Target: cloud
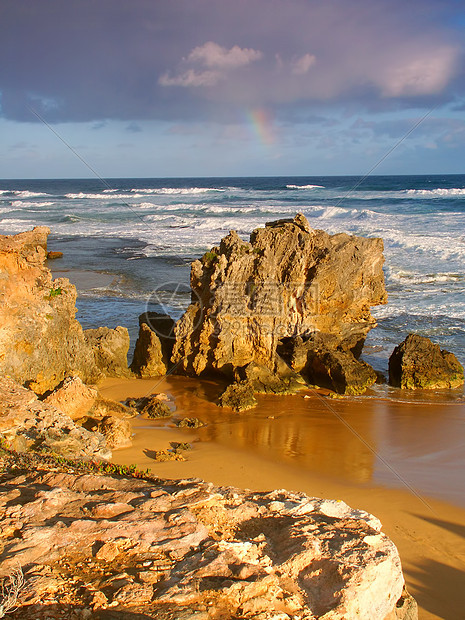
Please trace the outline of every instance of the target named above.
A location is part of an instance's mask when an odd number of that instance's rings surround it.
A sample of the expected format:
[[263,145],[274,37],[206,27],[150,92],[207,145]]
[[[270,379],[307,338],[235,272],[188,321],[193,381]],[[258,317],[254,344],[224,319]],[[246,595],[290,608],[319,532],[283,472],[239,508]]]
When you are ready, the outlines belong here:
[[172,0],[165,2],[114,0],[42,0],[38,2],[2,1],[2,19],[0,23],[0,74],[1,116],[18,121],[36,121],[27,106],[36,107],[48,122],[121,120],[128,123],[146,120],[239,122],[245,108],[270,108],[275,118],[298,119],[303,113],[319,115],[321,109],[389,110],[394,107],[426,108],[439,101],[452,102],[465,94],[465,82],[461,78],[465,43],[454,18],[459,10],[454,0],[423,0],[421,12],[416,4],[399,0],[333,0],[324,3],[313,0],[238,0],[228,3],[215,0]]
[[215,71],[196,71],[193,69],[188,69],[182,73],[172,77],[169,72],[163,74],[159,79],[159,84],[163,86],[201,87],[207,87],[212,86],[218,82],[222,77],[222,73]]
[[226,77],[228,71],[245,66],[261,58],[262,54],[260,51],[246,48],[241,48],[236,45],[229,50],[211,41],[210,41],[201,46],[195,47],[184,61],[183,64],[199,64],[207,68],[206,70],[198,70],[190,68],[181,72],[174,76],[167,72],[160,76],[158,83],[163,86],[202,87],[209,87],[215,85],[217,82]]
[[214,42],[210,41],[203,45],[195,48],[191,51],[188,57],[188,62],[199,62],[207,67],[229,69],[235,68],[247,65],[262,58],[263,55],[261,51],[247,48],[241,48],[235,45],[229,50],[221,46]]
[[307,53],[299,58],[292,62],[292,67],[291,72],[296,75],[301,75],[306,74],[315,63],[316,59],[315,55]]

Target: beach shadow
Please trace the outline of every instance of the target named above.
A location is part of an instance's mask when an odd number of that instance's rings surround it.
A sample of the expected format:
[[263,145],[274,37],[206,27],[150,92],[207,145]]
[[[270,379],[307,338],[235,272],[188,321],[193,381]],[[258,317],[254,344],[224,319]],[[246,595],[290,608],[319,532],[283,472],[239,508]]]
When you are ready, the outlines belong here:
[[422,520],[435,525],[444,529],[465,539],[465,524],[458,523],[446,521],[436,518],[418,514],[410,513],[415,517]]
[[[54,618],[59,616],[69,618],[76,618],[80,617],[80,613],[84,611],[85,607],[69,605],[55,605],[57,604],[45,605],[38,604],[36,605],[25,605],[12,612],[7,613],[10,620],[44,620],[52,617]],[[149,616],[145,613],[134,612],[122,609],[118,610],[101,610],[92,611],[92,620],[153,620],[155,617],[158,620],[171,620],[173,616],[165,614],[162,609],[160,614],[154,610]],[[63,613],[67,614],[65,617]]]
[[419,605],[429,612],[444,620],[457,620],[464,617],[465,601],[464,574],[461,570],[433,560],[429,560],[416,569],[410,569],[403,571],[418,581],[419,585],[416,585],[414,595]]

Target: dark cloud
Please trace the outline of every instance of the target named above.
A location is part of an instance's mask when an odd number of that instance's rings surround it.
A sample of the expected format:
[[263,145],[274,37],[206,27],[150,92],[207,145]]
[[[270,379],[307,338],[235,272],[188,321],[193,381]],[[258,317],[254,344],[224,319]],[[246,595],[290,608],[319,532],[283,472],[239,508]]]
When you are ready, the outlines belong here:
[[131,122],[147,119],[186,120],[238,120],[244,108],[268,107],[283,118],[318,115],[317,106],[361,106],[384,109],[394,106],[427,106],[436,101],[448,101],[463,91],[461,39],[453,25],[454,1],[423,0],[421,4],[389,0],[328,0],[323,3],[316,0],[154,0],[23,0],[2,0],[0,19],[0,74],[1,114],[9,120],[34,121],[31,107],[50,121],[97,121],[113,119]]

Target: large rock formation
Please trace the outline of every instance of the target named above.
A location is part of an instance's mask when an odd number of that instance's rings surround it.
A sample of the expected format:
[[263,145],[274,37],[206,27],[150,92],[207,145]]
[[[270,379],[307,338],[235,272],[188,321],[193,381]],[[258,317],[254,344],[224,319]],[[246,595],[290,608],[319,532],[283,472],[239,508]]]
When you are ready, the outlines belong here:
[[464,382],[464,370],[455,355],[445,350],[441,350],[439,345],[432,342],[428,338],[415,334],[409,334],[405,340],[395,348],[389,360],[389,381],[391,385],[405,389],[425,388],[430,389],[453,388],[461,386]]
[[10,236],[0,236],[0,375],[8,375],[20,383],[29,387],[40,395],[52,389],[68,375],[76,375],[86,382],[93,382],[102,375],[95,362],[94,349],[88,344],[81,326],[75,318],[76,288],[63,278],[53,280],[51,272],[45,265],[48,228],[38,227],[32,231]]
[[216,247],[192,264],[191,275],[192,303],[175,327],[176,339],[172,360],[187,373],[198,375],[205,371],[217,370],[227,374],[252,362],[279,373],[277,348],[298,338],[310,343],[309,351],[314,350],[313,339],[317,338],[321,347],[354,353],[358,357],[367,333],[376,324],[369,307],[387,302],[383,273],[383,243],[381,239],[356,237],[341,233],[332,236],[323,231],[311,229],[304,216],[299,214],[292,220],[280,220],[253,231],[249,242],[244,241],[233,231]]
[[17,619],[40,618],[59,603],[60,613],[70,617],[73,610],[86,608],[91,614],[83,617],[135,617],[193,620],[231,620],[235,618],[262,620],[288,620],[299,618],[323,618],[330,620],[375,620],[416,619],[414,601],[403,593],[404,582],[398,553],[393,543],[382,533],[380,521],[366,512],[351,509],[341,501],[323,500],[281,490],[263,493],[216,487],[198,480],[149,481],[55,471],[23,471],[3,474],[0,480],[0,504],[2,512],[2,545],[0,551],[0,578],[24,566],[26,585],[18,600]]

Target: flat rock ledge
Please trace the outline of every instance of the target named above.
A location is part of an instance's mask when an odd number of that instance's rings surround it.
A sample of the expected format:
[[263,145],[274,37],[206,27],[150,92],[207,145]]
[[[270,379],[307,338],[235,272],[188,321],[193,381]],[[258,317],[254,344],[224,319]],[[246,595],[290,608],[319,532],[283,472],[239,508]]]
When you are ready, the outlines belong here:
[[404,581],[396,546],[382,533],[380,521],[366,512],[352,509],[341,501],[331,501],[279,490],[268,493],[213,486],[199,480],[164,481],[78,473],[51,469],[10,469],[0,476],[0,509],[3,515],[0,532],[0,577],[5,578],[21,566],[26,582],[11,618],[86,618],[206,620],[214,619],[297,620],[325,619],[390,620],[416,617],[416,603],[403,591]]

